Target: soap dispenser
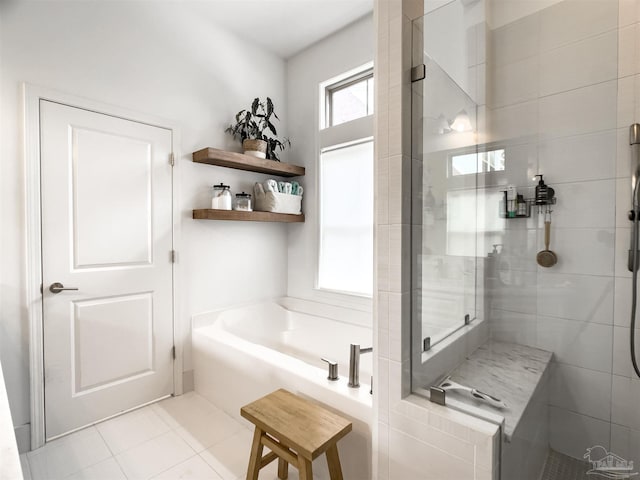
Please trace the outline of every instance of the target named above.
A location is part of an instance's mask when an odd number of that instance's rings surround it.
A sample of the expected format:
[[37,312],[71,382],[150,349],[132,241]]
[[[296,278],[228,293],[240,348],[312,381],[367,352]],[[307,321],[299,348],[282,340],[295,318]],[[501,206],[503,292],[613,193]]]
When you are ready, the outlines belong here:
[[545,205],[549,204],[554,197],[555,193],[554,189],[545,184],[542,174],[534,176],[534,179],[539,176],[539,182],[535,189],[535,205]]

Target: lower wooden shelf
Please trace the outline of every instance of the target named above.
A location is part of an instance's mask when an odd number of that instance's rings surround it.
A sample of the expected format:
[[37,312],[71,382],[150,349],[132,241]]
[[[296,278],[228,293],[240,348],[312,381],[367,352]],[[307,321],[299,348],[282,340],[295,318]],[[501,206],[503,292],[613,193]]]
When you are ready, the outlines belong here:
[[193,219],[218,220],[247,221],[274,222],[294,223],[305,222],[304,214],[295,215],[269,212],[253,211],[252,212],[232,210],[200,209],[193,209]]

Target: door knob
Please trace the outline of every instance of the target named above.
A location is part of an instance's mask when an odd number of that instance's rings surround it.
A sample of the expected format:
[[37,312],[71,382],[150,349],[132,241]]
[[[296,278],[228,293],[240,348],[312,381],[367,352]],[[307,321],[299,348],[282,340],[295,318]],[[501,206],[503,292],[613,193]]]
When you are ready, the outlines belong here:
[[50,285],[49,289],[52,293],[57,294],[61,292],[67,290],[72,291],[76,291],[79,289],[70,287],[65,289],[64,285],[58,282],[55,282]]

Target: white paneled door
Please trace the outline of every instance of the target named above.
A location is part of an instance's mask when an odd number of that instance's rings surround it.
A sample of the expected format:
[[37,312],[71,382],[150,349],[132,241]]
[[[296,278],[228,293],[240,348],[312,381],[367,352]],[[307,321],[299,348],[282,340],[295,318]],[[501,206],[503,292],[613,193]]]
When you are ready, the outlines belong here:
[[172,130],[42,100],[40,106],[42,225],[42,252],[45,412],[46,439],[54,437],[173,393],[173,274],[171,254],[173,247],[172,224],[172,167],[169,161],[172,150]]

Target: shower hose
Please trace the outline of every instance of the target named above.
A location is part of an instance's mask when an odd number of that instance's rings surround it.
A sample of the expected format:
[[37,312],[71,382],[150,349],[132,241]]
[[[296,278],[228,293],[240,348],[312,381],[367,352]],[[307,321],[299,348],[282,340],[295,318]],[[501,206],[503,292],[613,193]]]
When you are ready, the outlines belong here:
[[638,262],[636,257],[638,253],[638,242],[640,209],[635,205],[638,191],[638,185],[640,181],[635,182],[633,196],[634,202],[633,209],[633,226],[631,251],[632,277],[632,300],[631,309],[630,332],[630,348],[632,364],[636,374],[640,379],[640,369],[637,362],[635,347],[635,326],[636,320],[637,298],[638,268]]

